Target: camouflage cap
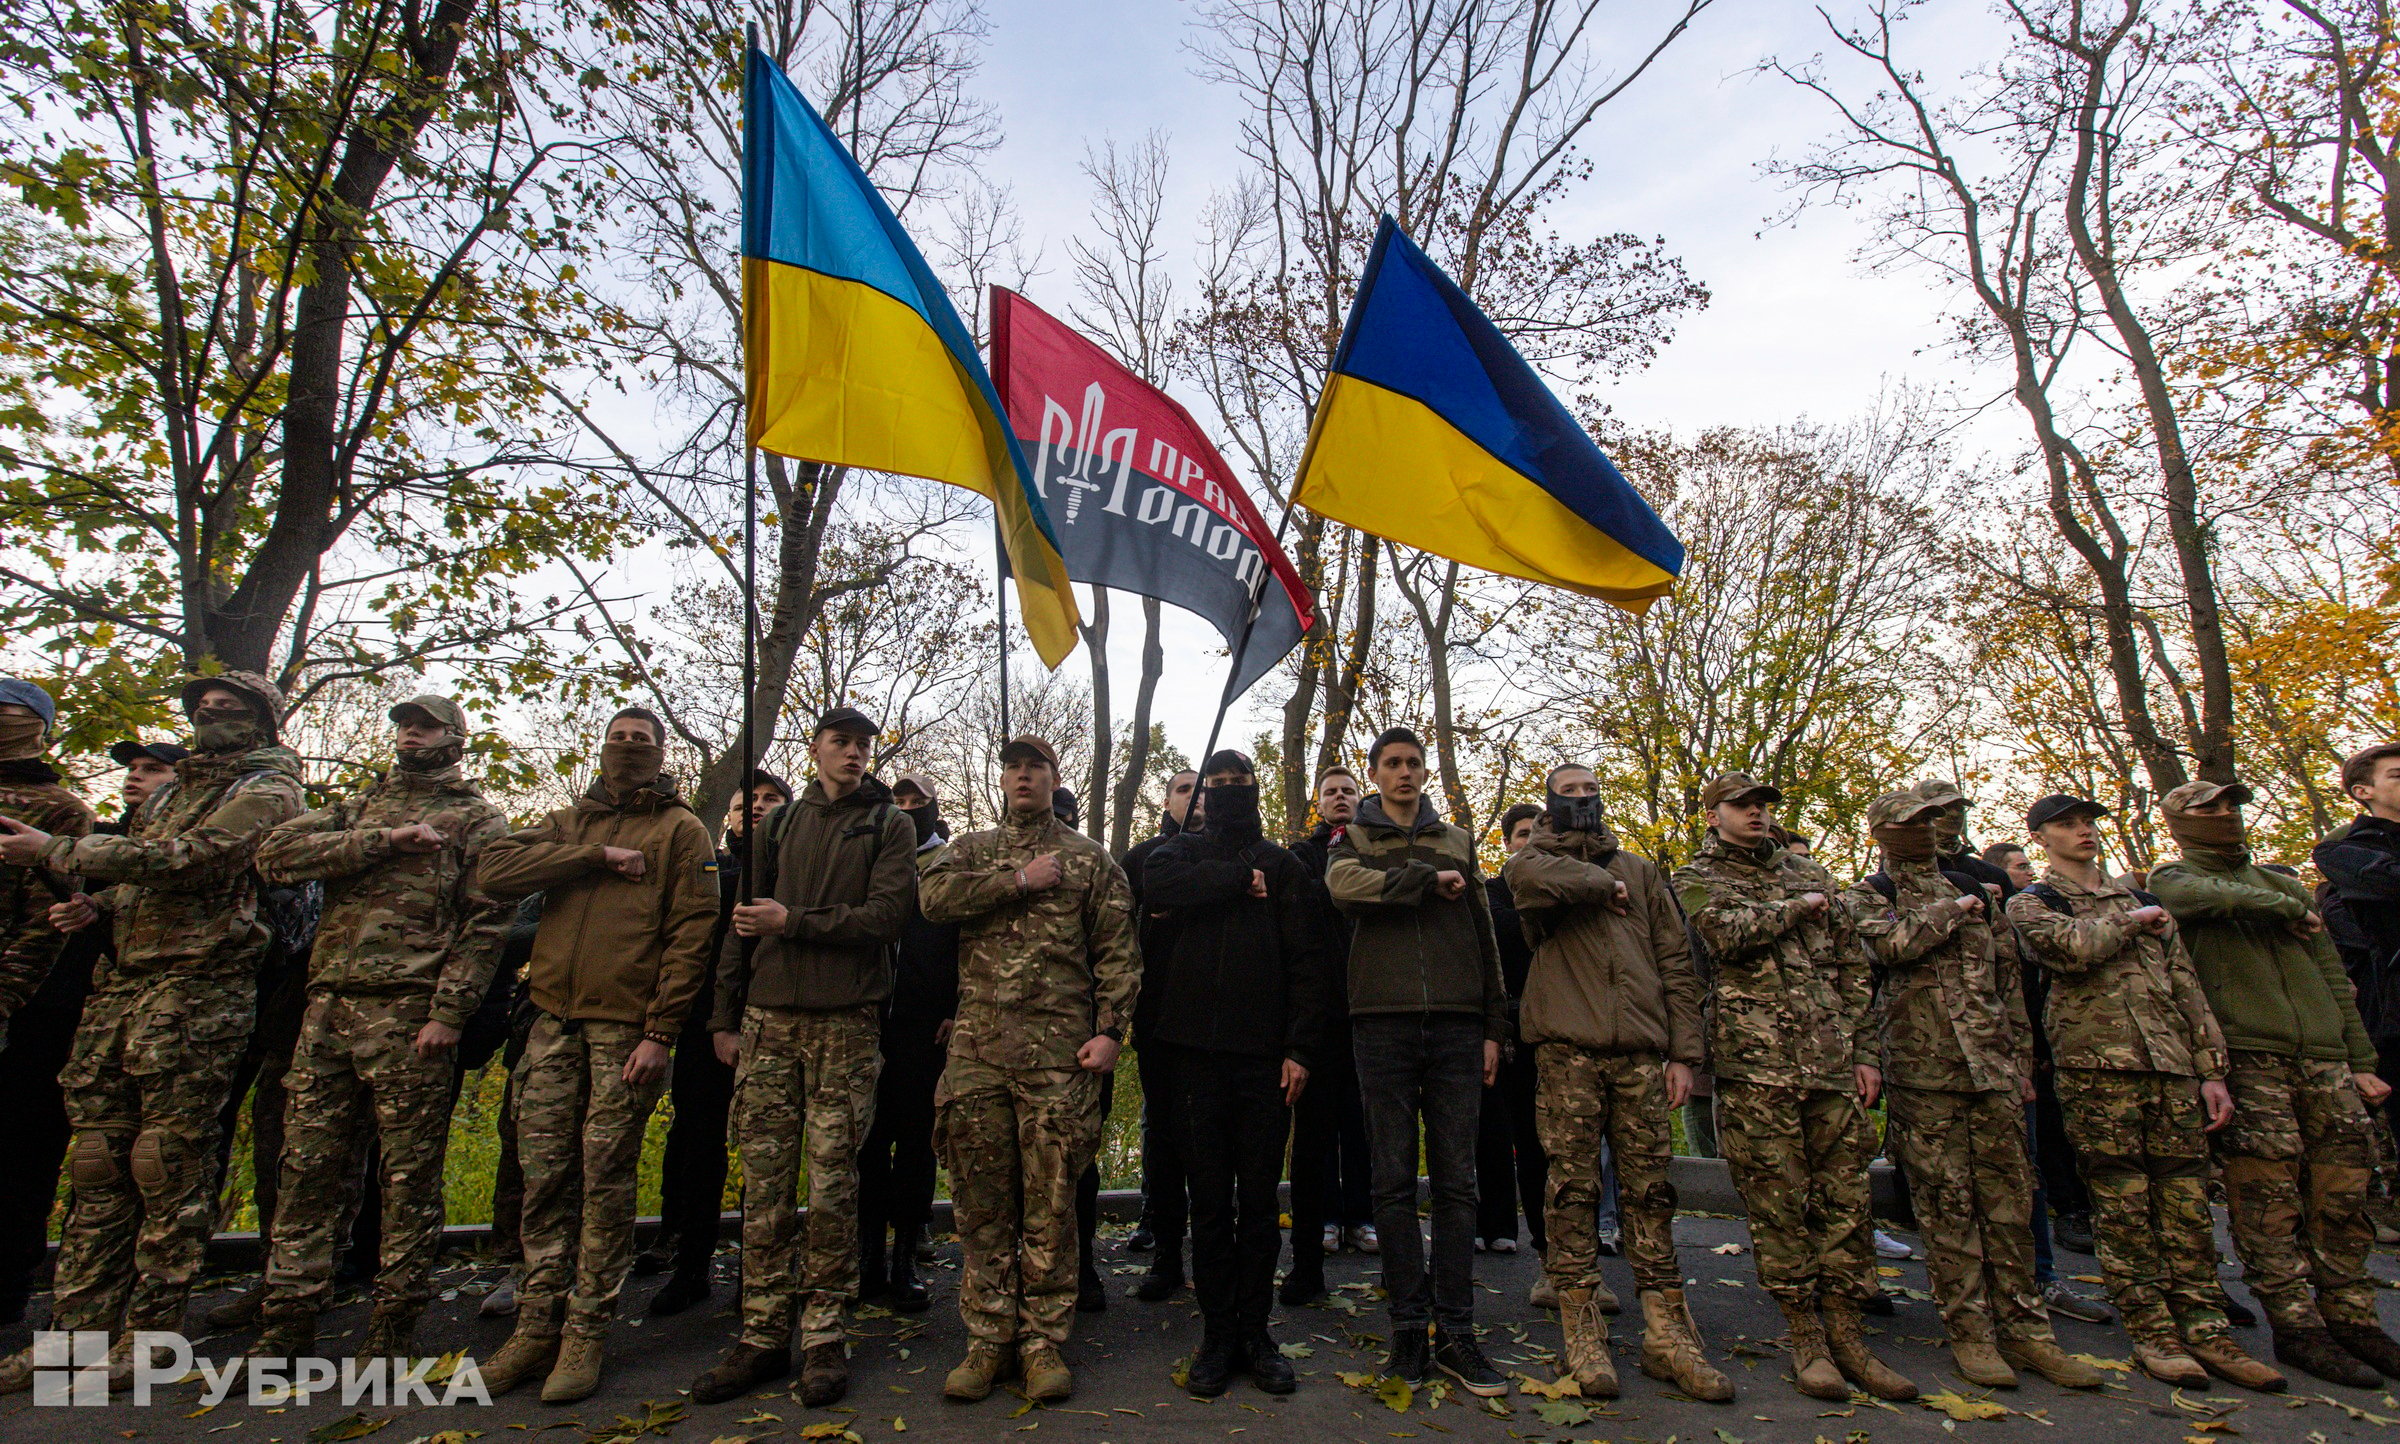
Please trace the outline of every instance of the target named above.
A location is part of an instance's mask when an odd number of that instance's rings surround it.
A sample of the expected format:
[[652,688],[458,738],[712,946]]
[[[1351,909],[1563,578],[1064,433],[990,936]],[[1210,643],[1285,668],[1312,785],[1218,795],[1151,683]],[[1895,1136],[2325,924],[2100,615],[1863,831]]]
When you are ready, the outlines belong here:
[[1757,780],[1745,772],[1728,772],[1710,780],[1703,788],[1700,801],[1704,810],[1726,802],[1744,800],[1763,793],[1765,801],[1778,804],[1785,799],[1780,790]]
[[1035,757],[1048,763],[1055,772],[1058,765],[1057,754],[1052,745],[1040,737],[1026,734],[1011,739],[1002,746],[999,755],[999,761],[1003,766],[1026,757]]
[[1972,801],[1955,782],[1935,779],[1927,779],[1916,784],[1912,791],[1918,796],[1940,807],[1972,807]]
[[279,687],[265,675],[243,671],[228,671],[214,676],[198,675],[188,677],[181,687],[180,697],[183,708],[188,715],[201,695],[211,687],[223,687],[245,697],[264,712],[271,728],[279,730],[284,718],[285,699]]
[[432,694],[420,694],[396,704],[388,711],[389,719],[396,723],[424,720],[432,721],[463,737],[470,732],[463,711],[452,699]]
[[1895,823],[1904,823],[1942,810],[1943,804],[1927,797],[1915,789],[1903,789],[1878,796],[1869,804],[1866,815],[1868,826],[1874,828]]
[[2172,789],[2162,800],[2162,807],[2169,812],[2182,812],[2223,799],[2238,805],[2246,805],[2255,798],[2252,789],[2239,782],[2191,781]]

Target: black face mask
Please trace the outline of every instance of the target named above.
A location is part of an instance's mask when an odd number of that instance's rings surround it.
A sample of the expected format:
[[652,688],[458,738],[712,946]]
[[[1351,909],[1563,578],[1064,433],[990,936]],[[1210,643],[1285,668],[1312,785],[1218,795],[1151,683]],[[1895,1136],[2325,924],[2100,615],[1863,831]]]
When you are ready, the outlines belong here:
[[1246,784],[1217,784],[1206,787],[1203,823],[1207,830],[1221,836],[1247,837],[1259,834],[1259,789],[1256,783]]
[[905,812],[915,830],[917,844],[921,847],[935,838],[947,838],[948,829],[936,803],[929,802],[925,806]]
[[1585,797],[1567,797],[1551,791],[1546,796],[1547,816],[1552,828],[1559,832],[1590,832],[1600,830],[1604,820],[1602,799],[1596,795]]

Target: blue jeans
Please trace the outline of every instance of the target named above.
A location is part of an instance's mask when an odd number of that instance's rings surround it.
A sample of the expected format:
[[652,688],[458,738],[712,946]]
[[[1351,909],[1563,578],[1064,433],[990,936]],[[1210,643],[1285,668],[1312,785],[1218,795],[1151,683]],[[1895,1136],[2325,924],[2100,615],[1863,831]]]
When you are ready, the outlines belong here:
[[[1475,1153],[1483,1087],[1484,1023],[1478,1014],[1427,1014],[1362,1015],[1354,1020],[1354,1053],[1369,1141],[1375,1221],[1380,1238],[1383,1281],[1394,1326],[1421,1325],[1430,1317],[1447,1329],[1470,1327],[1473,1315],[1473,1244],[1476,1204]],[[1428,1272],[1416,1211],[1420,1123],[1431,1190],[1432,1256]]]

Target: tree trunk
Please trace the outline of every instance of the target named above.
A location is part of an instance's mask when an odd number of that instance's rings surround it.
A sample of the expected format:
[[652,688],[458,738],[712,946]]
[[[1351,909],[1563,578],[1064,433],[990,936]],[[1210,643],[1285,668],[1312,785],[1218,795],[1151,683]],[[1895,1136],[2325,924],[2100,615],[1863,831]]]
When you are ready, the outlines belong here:
[[1314,621],[1299,645],[1299,663],[1293,690],[1283,709],[1280,768],[1282,772],[1286,835],[1296,837],[1305,830],[1313,803],[1313,780],[1305,767],[1308,723],[1315,707],[1317,687],[1316,658],[1331,645],[1322,555],[1323,519],[1310,512],[1303,515],[1299,529],[1297,565],[1304,583],[1317,600]]
[[1362,533],[1354,533],[1359,548],[1355,604],[1355,626],[1339,670],[1328,684],[1325,718],[1319,746],[1316,771],[1319,776],[1338,761],[1350,727],[1362,678],[1372,647],[1376,623],[1378,554],[1377,539]]
[[1082,800],[1084,832],[1095,841],[1105,844],[1108,828],[1113,732],[1109,662],[1107,648],[1110,615],[1108,588],[1093,584],[1088,619],[1078,623],[1090,665],[1093,718],[1093,740],[1090,767]]
[[1124,768],[1115,785],[1109,847],[1113,855],[1121,859],[1131,846],[1131,826],[1150,755],[1152,707],[1157,684],[1163,672],[1162,618],[1160,601],[1155,597],[1143,597],[1144,635],[1141,669]]

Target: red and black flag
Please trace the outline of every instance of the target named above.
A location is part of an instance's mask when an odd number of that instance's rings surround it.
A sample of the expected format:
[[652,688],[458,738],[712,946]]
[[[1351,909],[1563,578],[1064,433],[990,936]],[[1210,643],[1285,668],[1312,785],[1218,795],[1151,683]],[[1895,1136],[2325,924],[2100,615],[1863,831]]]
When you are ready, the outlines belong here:
[[1314,616],[1307,591],[1261,514],[1188,412],[1165,393],[1136,377],[1099,347],[1009,290],[992,289],[992,374],[1073,580],[1158,598],[1207,619],[1232,646],[1237,644],[1255,598],[1259,610],[1228,694],[1238,696],[1296,646]]

